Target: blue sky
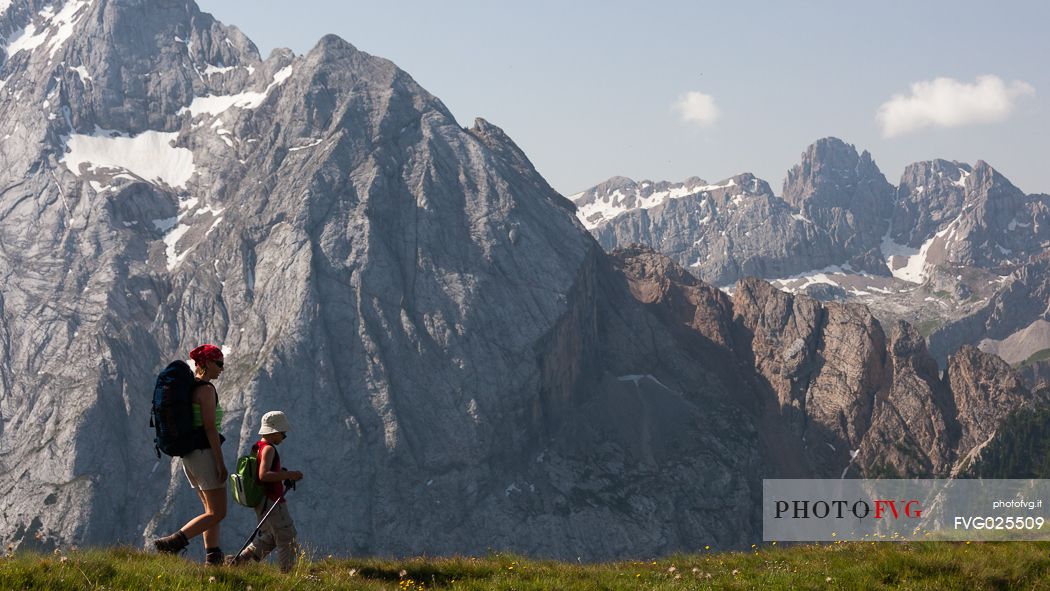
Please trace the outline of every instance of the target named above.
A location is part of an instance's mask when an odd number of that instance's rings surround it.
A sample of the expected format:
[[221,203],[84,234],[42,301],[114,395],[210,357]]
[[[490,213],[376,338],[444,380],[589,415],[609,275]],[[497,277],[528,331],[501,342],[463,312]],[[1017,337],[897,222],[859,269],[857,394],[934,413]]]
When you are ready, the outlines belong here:
[[786,172],[811,142],[831,134],[870,152],[890,182],[896,184],[906,164],[935,157],[972,163],[983,158],[1027,193],[1050,192],[1050,2],[893,1],[689,2],[558,1],[505,2],[476,0],[359,2],[324,0],[197,0],[202,9],[245,32],[266,56],[276,46],[305,54],[324,34],[334,33],[367,52],[392,60],[448,106],[463,127],[479,116],[505,129],[553,186],[565,194],[578,192],[616,174],[641,179],[678,181],[693,175],[712,181],[749,171],[768,181],[778,195]]

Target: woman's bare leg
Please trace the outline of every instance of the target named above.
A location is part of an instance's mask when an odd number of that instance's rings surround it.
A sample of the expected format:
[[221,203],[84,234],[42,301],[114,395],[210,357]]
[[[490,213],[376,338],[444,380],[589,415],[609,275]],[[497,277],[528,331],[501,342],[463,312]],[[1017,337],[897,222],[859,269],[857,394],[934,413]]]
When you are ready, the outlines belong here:
[[205,491],[197,491],[205,512],[190,521],[180,529],[186,537],[190,539],[202,533],[204,534],[204,544],[206,549],[220,546],[220,523],[225,516],[227,508],[226,489],[224,487]]

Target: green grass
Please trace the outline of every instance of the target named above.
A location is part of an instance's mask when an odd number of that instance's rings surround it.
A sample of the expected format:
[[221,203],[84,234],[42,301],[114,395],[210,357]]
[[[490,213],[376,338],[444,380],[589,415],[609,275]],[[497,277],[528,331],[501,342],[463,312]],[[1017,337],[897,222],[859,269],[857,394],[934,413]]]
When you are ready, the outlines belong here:
[[942,326],[944,322],[943,319],[937,318],[933,318],[922,321],[916,327],[916,329],[922,337],[928,337],[936,330]]
[[128,549],[93,550],[50,555],[19,553],[0,559],[0,589],[80,590],[85,589],[275,590],[280,589],[313,590],[330,589],[403,590],[436,589],[478,590],[489,589],[539,590],[714,589],[1050,589],[1050,542],[963,543],[956,542],[858,543],[763,546],[748,552],[707,552],[642,562],[634,561],[585,564],[530,560],[515,556],[494,554],[483,558],[345,559],[302,560],[291,574],[282,574],[270,565],[207,568],[179,557],[161,556]]
[[1029,356],[1026,360],[1020,363],[1019,366],[1024,366],[1032,364],[1041,361],[1045,360],[1050,359],[1050,348],[1046,348],[1038,351]]

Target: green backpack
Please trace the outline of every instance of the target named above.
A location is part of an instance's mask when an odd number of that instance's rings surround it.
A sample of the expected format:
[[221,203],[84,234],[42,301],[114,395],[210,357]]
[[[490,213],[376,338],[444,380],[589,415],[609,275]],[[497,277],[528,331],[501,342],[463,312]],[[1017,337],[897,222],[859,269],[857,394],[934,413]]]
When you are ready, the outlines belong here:
[[238,458],[236,471],[229,475],[230,489],[235,502],[244,506],[254,508],[262,502],[265,496],[265,490],[262,484],[258,480],[258,464],[257,447],[253,446],[251,452]]

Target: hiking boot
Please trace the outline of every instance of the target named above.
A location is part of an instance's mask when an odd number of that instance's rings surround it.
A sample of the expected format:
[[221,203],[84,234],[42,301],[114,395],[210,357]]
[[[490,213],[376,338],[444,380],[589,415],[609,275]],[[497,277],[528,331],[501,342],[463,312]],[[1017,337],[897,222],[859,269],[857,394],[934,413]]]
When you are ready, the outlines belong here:
[[184,550],[188,545],[188,541],[184,534],[180,530],[170,535],[154,540],[153,543],[157,551],[161,553],[172,554],[176,554]]
[[208,549],[203,563],[207,566],[222,566],[225,562],[225,556],[220,548]]
[[259,560],[250,549],[246,549],[238,555],[230,555],[226,557],[225,562],[226,566],[238,566],[247,564],[253,561],[258,562]]

